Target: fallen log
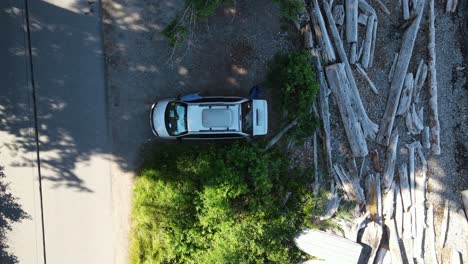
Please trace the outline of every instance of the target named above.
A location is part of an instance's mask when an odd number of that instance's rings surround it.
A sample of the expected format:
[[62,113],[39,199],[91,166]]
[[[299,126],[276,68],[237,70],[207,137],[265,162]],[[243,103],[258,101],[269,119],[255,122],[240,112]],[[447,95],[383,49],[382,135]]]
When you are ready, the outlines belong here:
[[337,5],[333,7],[333,15],[337,25],[342,26],[344,22],[345,17],[345,13],[343,5]]
[[400,188],[400,184],[395,183],[395,205],[396,203],[395,209],[395,213],[394,220],[396,226],[397,236],[399,240],[402,237],[403,233],[403,209],[402,198]]
[[430,147],[430,131],[428,126],[424,126],[423,132],[422,134],[422,138],[423,146],[425,149],[429,149]]
[[364,69],[363,69],[359,63],[357,63],[356,66],[356,68],[360,74],[364,77],[367,82],[368,82],[369,86],[374,93],[378,95],[379,93],[375,85],[372,81],[368,76]]
[[365,202],[364,194],[362,189],[359,183],[359,179],[355,178],[351,178],[344,170],[341,166],[334,165],[334,175],[336,179],[337,183],[343,190],[346,193],[348,200],[352,200],[357,202],[359,204],[364,204]]
[[431,0],[430,3],[429,43],[428,47],[429,51],[429,68],[430,72],[429,79],[429,88],[430,86],[429,95],[430,95],[429,106],[431,118],[431,150],[434,155],[440,155],[441,151],[440,146],[440,127],[438,115],[437,88],[436,65],[435,40],[435,28],[434,24],[435,19],[434,4],[434,0]]
[[383,213],[383,218],[389,220],[394,218],[395,206],[395,184],[393,181],[391,185],[387,190],[387,194],[386,192],[383,197],[383,202],[382,207],[383,205],[383,210],[382,215]]
[[273,138],[269,141],[267,145],[264,149],[264,151],[266,151],[276,144],[286,132],[290,130],[290,129],[298,124],[298,118],[296,118],[289,124],[285,127]]
[[445,10],[447,14],[448,13],[452,11],[453,7],[453,0],[446,0],[446,6]]
[[386,105],[385,112],[381,121],[380,129],[377,138],[377,142],[386,146],[389,144],[390,137],[393,129],[393,125],[399,101],[404,81],[410,60],[412,54],[417,33],[419,29],[420,22],[422,17],[425,0],[420,0],[416,9],[417,13],[417,17],[404,33],[401,47],[397,63],[395,67],[395,72],[392,80]]
[[374,24],[376,20],[374,15],[370,15],[368,19],[366,28],[366,32],[363,53],[361,61],[363,67],[366,69],[369,67],[370,60],[371,54],[371,47],[372,43],[373,35]]
[[410,107],[412,97],[413,93],[414,84],[413,75],[412,73],[408,73],[406,76],[403,90],[401,96],[397,112],[396,114],[400,116],[405,114],[408,110]]
[[[326,81],[320,56],[317,48],[313,48],[310,52],[314,62],[315,68],[319,81],[320,88],[319,91],[319,108],[323,126],[323,137],[324,142],[323,146],[326,154],[326,164],[329,174],[332,173],[332,159],[331,155],[330,126],[330,118],[328,98],[330,90]],[[320,37],[316,35],[317,39]]]
[[415,177],[415,195],[416,201],[415,205],[416,215],[416,236],[414,241],[415,248],[414,246],[413,252],[414,256],[419,259],[423,259],[424,257],[423,253],[424,249],[424,232],[426,224],[426,212],[425,203],[426,199],[425,197],[427,185],[427,162],[422,151],[422,146],[418,141],[416,149],[418,156],[421,162],[421,169],[419,169],[417,174]]
[[427,214],[427,221],[428,229],[427,227],[428,233],[427,231],[428,236],[427,241],[430,243],[428,243],[430,250],[432,261],[432,263],[438,264],[438,260],[437,255],[435,244],[435,238],[434,221],[434,217],[433,206],[430,202],[428,207]]
[[341,40],[328,4],[325,0],[323,3],[325,12],[327,17],[329,26],[331,30],[339,56],[344,66],[351,90],[351,102],[353,103],[355,112],[361,125],[362,131],[365,137],[373,139],[375,138],[375,134],[378,130],[378,126],[370,120],[365,110],[355,82],[349,62],[345,52],[343,44]]
[[313,42],[313,38],[310,26],[308,25],[310,24],[306,24],[301,30],[304,37],[304,48],[308,50],[313,48],[314,44]]
[[414,81],[414,89],[413,94],[414,102],[418,104],[420,103],[420,95],[425,81],[427,77],[427,65],[425,64],[423,59],[422,58],[418,66]]
[[317,197],[319,192],[320,186],[320,177],[318,171],[318,148],[317,143],[318,145],[317,138],[317,130],[315,130],[313,134],[313,156],[314,162],[313,160],[314,168],[314,187],[313,191],[314,197]]
[[331,88],[339,108],[340,113],[351,150],[355,157],[365,157],[368,153],[367,145],[365,138],[359,125],[358,120],[353,110],[350,98],[351,97],[349,83],[347,79],[343,63],[326,66],[326,75],[328,83]]
[[[307,9],[308,10],[309,18],[312,23],[312,27],[316,42],[319,43],[320,48],[316,50],[318,56],[319,55],[320,56],[320,60],[322,60],[329,63],[330,59],[328,57],[326,50],[325,52],[326,46],[323,35],[324,35],[321,30],[318,21],[317,17],[313,8],[312,7]],[[324,52],[318,52],[320,51],[318,50],[322,51]]]
[[415,186],[415,150],[417,146],[418,142],[414,142],[405,146],[408,148],[409,158],[409,183],[410,188],[411,200],[412,205],[410,209],[411,215],[411,234],[414,239],[416,236],[416,212],[415,208],[416,208]]
[[325,23],[319,6],[317,0],[313,0],[313,8],[316,20],[317,21],[320,28],[320,30],[322,34],[323,42],[326,54],[327,54],[328,62],[333,62],[337,59],[336,58],[335,52],[331,43]]
[[399,180],[400,185],[400,189],[402,198],[402,201],[403,211],[408,212],[412,204],[410,186],[409,188],[408,173],[408,169],[406,163],[401,164],[401,165],[399,169],[399,173],[400,181]]
[[457,6],[458,2],[458,0],[453,0],[452,8],[451,11],[452,13],[456,11]]
[[355,42],[351,43],[350,54],[350,62],[351,64],[355,64],[356,63],[357,49],[357,44],[358,43]]
[[338,194],[336,187],[335,189],[335,185],[332,181],[330,189],[330,193],[328,197],[327,202],[325,213],[323,215],[320,219],[322,221],[329,219],[335,214],[338,209],[340,203],[342,199]]
[[394,131],[391,138],[390,144],[387,148],[386,155],[386,160],[384,168],[383,187],[385,192],[389,190],[393,182],[395,167],[397,153],[397,149],[399,137],[398,131]]
[[447,234],[448,226],[449,222],[450,212],[448,200],[445,200],[445,202],[443,216],[441,224],[440,229],[439,246],[441,250],[442,249],[445,247],[445,243]]
[[416,112],[414,103],[413,102],[411,109],[412,110],[408,112],[406,116],[406,123],[408,130],[410,134],[416,135],[420,134],[423,128],[424,128],[422,118],[422,114],[421,110],[419,113]]
[[394,74],[395,66],[397,62],[398,58],[398,54],[399,53],[395,52],[393,61],[388,75],[388,82],[390,83],[392,80]]
[[380,182],[378,179],[378,174],[375,176],[371,174],[367,176],[366,183],[367,197],[366,201],[367,201],[366,205],[367,211],[369,211],[372,221],[379,222],[380,222],[380,218],[381,212],[379,212],[379,200],[380,188],[379,184]]
[[345,0],[345,5],[346,33],[346,39],[347,43],[356,43],[358,40],[358,28],[357,24],[358,16],[358,0]]
[[356,59],[356,61],[359,61],[361,58],[363,51],[363,49],[365,40],[364,38],[361,42],[361,45],[358,52]]
[[373,65],[374,58],[375,46],[376,41],[377,37],[377,33],[378,21],[376,16],[375,21],[373,27],[372,39],[371,46],[370,56],[369,67],[372,67]]
[[404,20],[408,20],[410,16],[409,7],[409,1],[407,0],[403,0],[403,16]]

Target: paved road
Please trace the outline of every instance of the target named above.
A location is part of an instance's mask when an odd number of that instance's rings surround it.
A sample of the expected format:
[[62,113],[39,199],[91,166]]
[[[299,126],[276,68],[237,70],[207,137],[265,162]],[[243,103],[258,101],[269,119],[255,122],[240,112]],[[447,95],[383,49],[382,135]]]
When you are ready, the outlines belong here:
[[[27,47],[28,39],[23,29],[25,18],[25,6],[17,1],[1,1],[0,25],[8,37],[0,43],[1,79],[7,81],[0,91],[1,126],[0,133],[2,162],[13,194],[19,198],[19,203],[31,218],[14,224],[12,232],[8,233],[9,251],[22,263],[52,263],[113,263],[114,253],[113,235],[110,149],[109,132],[107,127],[105,86],[99,8],[99,3],[90,4],[86,1],[35,1],[29,1],[29,19],[32,60],[28,56]],[[35,123],[38,129],[39,161],[36,156]],[[34,108],[37,112],[37,123],[34,122]],[[41,188],[43,211],[40,210]],[[42,185],[39,189],[38,171]],[[30,75],[30,61],[34,69]],[[43,235],[42,230],[41,213],[43,217]],[[35,105],[32,96],[35,90]]]
[[[15,258],[22,263],[43,263],[43,250],[41,210],[36,152],[36,146],[34,126],[34,116],[32,90],[30,78],[29,61],[27,54],[26,32],[24,30],[24,17],[22,12],[24,5],[22,1],[10,0],[8,1],[0,1],[0,23],[3,35],[0,41],[0,79],[2,83],[0,87],[0,165],[4,167],[4,172],[6,176],[6,182],[10,183],[9,190],[17,200],[19,207],[17,207],[16,214],[23,212],[27,214],[28,218],[19,219],[11,224],[11,230],[8,234],[7,249],[1,249],[1,263],[11,263]],[[4,205],[3,194],[2,195],[2,205]]]

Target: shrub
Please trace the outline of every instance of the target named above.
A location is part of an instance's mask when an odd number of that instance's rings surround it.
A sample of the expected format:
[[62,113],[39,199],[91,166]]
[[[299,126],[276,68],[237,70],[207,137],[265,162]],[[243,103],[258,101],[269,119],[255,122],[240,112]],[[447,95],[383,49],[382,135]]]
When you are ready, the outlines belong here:
[[[285,156],[276,150],[266,153],[254,146],[243,143],[236,142],[219,146],[211,144],[198,145],[160,145],[158,151],[147,152],[148,158],[135,182],[132,209],[131,263],[296,263],[300,260],[301,252],[293,246],[292,238],[301,227],[311,226],[310,221],[313,214],[310,197],[310,190],[306,187],[309,180],[305,174],[288,171],[288,161]],[[284,198],[289,191],[293,194],[286,203]]]
[[269,77],[268,77],[270,85],[280,92],[281,104],[284,110],[286,110],[291,118],[309,116],[310,111],[318,90],[318,84],[315,77],[315,74],[310,63],[308,54],[305,52],[295,52],[287,54],[280,54],[275,57],[272,64],[270,66]]

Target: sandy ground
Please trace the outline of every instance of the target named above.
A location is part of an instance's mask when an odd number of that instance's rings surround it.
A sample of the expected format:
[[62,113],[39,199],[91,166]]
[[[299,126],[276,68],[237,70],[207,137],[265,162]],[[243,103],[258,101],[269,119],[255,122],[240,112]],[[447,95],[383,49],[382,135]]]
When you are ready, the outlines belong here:
[[[239,1],[218,10],[217,14],[207,20],[199,22],[189,46],[183,46],[175,50],[168,46],[161,32],[173,16],[183,8],[184,0],[154,0],[150,1],[128,0],[103,0],[103,21],[107,70],[108,104],[109,120],[113,136],[113,154],[115,158],[115,164],[112,169],[113,178],[112,182],[116,236],[117,241],[116,256],[117,263],[126,263],[128,259],[128,235],[130,224],[130,215],[132,180],[140,158],[139,153],[145,144],[155,141],[149,126],[149,111],[152,103],[157,100],[194,92],[200,92],[204,95],[230,95],[247,96],[251,87],[264,81],[268,63],[278,51],[286,51],[292,47],[279,20],[279,9],[269,0],[249,1],[245,0]],[[274,102],[269,101],[270,110],[277,108]]]

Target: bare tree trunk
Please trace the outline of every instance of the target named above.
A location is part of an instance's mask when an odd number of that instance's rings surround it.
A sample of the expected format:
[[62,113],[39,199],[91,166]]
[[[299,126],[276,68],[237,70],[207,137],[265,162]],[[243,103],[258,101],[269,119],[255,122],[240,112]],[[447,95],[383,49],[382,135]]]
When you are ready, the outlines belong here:
[[409,72],[406,76],[403,90],[401,96],[397,112],[397,115],[403,115],[407,112],[410,107],[414,86],[413,74]]

